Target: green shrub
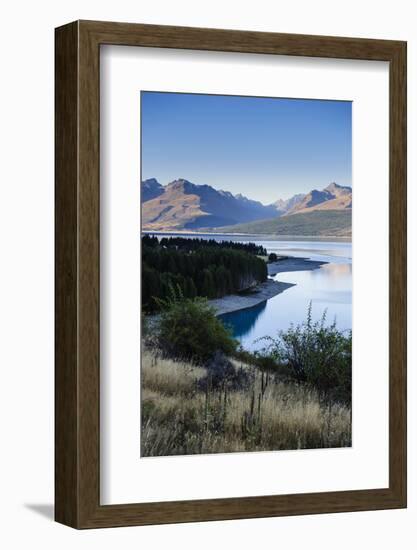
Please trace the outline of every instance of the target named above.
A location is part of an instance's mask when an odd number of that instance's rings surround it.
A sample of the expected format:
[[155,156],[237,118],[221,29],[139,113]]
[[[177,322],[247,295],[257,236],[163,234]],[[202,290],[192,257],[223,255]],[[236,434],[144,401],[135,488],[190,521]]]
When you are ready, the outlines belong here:
[[310,302],[306,321],[296,326],[292,326],[286,331],[280,331],[277,338],[267,337],[262,338],[268,341],[268,345],[260,352],[263,356],[274,360],[279,367],[285,366],[288,376],[301,383],[306,383],[317,389],[325,400],[337,401],[351,403],[352,349],[352,335],[351,331],[346,335],[336,328],[336,322],[326,326],[326,311],[320,321],[312,322],[312,307]]
[[158,332],[158,345],[166,356],[188,360],[201,364],[213,357],[216,352],[221,352],[227,355],[233,353],[237,345],[237,341],[233,339],[231,333],[215,315],[214,309],[210,307],[205,299],[201,298],[190,299],[184,297],[179,286],[176,290],[171,286],[171,297],[164,300],[158,300],[158,304],[162,310]]

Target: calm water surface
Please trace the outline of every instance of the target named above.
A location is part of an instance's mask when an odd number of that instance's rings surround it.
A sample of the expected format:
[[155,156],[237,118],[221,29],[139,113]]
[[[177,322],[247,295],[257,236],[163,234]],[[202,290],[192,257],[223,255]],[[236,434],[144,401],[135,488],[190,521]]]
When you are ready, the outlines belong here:
[[264,303],[252,308],[227,314],[221,317],[224,322],[231,326],[235,337],[240,341],[244,348],[252,350],[262,347],[264,343],[255,341],[266,335],[275,336],[278,330],[287,329],[292,323],[297,324],[305,320],[308,307],[311,300],[313,318],[319,320],[325,311],[327,322],[331,323],[336,319],[337,327],[342,330],[350,330],[352,325],[352,250],[350,242],[336,242],[321,240],[278,240],[259,236],[241,237],[217,235],[207,235],[207,238],[216,238],[216,240],[231,240],[243,242],[255,242],[262,245],[270,252],[330,262],[317,270],[283,273],[277,274],[273,279],[296,284],[294,286]]

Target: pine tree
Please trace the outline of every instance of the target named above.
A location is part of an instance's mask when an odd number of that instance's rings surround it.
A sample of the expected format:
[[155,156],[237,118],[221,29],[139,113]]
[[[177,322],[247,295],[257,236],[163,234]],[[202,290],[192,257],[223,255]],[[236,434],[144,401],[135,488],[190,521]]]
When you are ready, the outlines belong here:
[[197,290],[193,280],[191,277],[187,277],[185,284],[185,296],[192,299],[196,297],[197,295]]
[[212,272],[208,269],[204,269],[203,274],[202,292],[202,296],[208,298],[213,298],[215,295],[215,287],[213,279]]

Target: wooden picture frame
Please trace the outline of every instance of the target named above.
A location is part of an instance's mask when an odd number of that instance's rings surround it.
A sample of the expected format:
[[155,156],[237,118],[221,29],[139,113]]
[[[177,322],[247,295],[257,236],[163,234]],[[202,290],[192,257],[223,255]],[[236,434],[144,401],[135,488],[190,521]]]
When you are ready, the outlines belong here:
[[[249,518],[401,508],[406,507],[406,42],[269,33],[88,21],[77,21],[56,29],[56,280],[56,389],[55,414],[56,484],[55,521],[77,528],[91,528]],[[114,505],[100,505],[99,490],[100,401],[99,308],[99,64],[100,46],[105,44],[314,57],[389,61],[390,108],[389,129],[389,202],[389,464],[389,487],[378,489],[236,498]]]

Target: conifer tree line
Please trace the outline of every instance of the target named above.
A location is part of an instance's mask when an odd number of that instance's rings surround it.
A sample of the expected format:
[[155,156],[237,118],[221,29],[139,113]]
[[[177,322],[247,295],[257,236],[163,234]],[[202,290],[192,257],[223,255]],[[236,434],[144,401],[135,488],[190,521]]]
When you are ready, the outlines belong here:
[[172,287],[180,289],[184,297],[191,298],[201,296],[210,299],[245,290],[267,279],[267,264],[257,255],[267,255],[267,251],[261,246],[251,243],[237,243],[229,241],[218,242],[214,240],[194,239],[189,239],[181,237],[163,238],[159,241],[157,237],[145,234],[142,238],[142,305],[145,312],[151,313],[157,311],[159,306],[155,298],[164,299],[169,298]]
[[221,248],[240,250],[246,252],[256,255],[266,256],[268,253],[265,247],[252,242],[245,243],[230,241],[217,241],[214,239],[190,238],[180,237],[162,237],[159,243],[157,236],[146,234],[143,238],[147,246],[156,246],[159,244],[165,248],[173,248],[190,252],[194,250],[198,250],[202,247]]

